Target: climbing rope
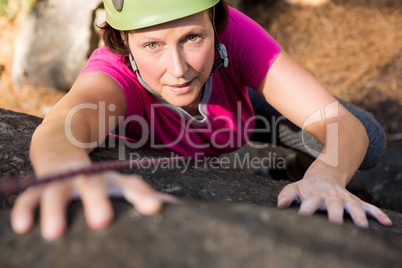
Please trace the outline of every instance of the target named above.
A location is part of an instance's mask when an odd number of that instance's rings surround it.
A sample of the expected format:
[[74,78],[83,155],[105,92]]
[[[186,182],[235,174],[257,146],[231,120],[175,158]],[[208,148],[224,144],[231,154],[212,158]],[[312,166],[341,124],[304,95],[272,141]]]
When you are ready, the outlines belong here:
[[79,175],[87,175],[99,173],[106,171],[115,171],[133,169],[139,169],[142,167],[149,167],[158,166],[164,163],[172,163],[176,161],[191,161],[191,157],[163,157],[161,158],[148,158],[137,160],[115,161],[95,162],[90,166],[77,169],[73,169],[62,172],[44,177],[38,179],[35,175],[24,177],[18,177],[7,179],[0,184],[0,200],[5,199],[13,195],[21,193],[26,189],[32,186],[44,184],[56,181],[59,181],[73,178]]

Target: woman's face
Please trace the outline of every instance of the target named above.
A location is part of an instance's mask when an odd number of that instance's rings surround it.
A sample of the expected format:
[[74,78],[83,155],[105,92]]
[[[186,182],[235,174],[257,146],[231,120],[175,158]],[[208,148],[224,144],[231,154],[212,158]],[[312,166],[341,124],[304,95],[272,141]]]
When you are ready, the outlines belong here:
[[188,17],[167,23],[138,30],[134,30],[129,33],[129,44],[140,73],[145,81],[154,91],[158,93],[169,103],[175,106],[185,108],[183,109],[196,107],[201,99],[203,86],[210,74],[214,61],[214,32],[208,10]]

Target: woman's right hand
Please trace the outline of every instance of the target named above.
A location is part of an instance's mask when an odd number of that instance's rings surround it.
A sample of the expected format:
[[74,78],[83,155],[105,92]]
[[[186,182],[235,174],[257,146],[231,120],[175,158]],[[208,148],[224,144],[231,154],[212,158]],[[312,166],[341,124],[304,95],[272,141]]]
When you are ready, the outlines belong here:
[[11,213],[11,223],[13,230],[17,233],[22,234],[28,232],[34,225],[34,211],[40,206],[40,225],[42,237],[48,240],[53,240],[62,236],[66,229],[67,224],[66,215],[66,210],[70,201],[75,198],[81,198],[83,205],[85,218],[90,228],[95,229],[102,229],[109,225],[113,219],[114,215],[109,196],[122,196],[136,208],[141,214],[150,215],[157,213],[161,208],[163,202],[178,202],[175,197],[165,194],[156,191],[149,185],[138,175],[125,175],[115,172],[105,172],[99,174],[78,176],[74,178],[31,187],[20,194],[15,203]]
[[[99,72],[88,72],[80,76],[69,91],[51,110],[33,134],[30,150],[31,163],[38,178],[64,171],[73,168],[87,167],[92,164],[88,154],[99,145],[112,130],[116,128],[126,113],[126,101],[124,93],[119,84],[106,74]],[[50,240],[58,238],[66,231],[66,209],[71,199],[79,197],[82,201],[86,220],[89,226],[94,229],[100,229],[106,227],[113,219],[113,212],[109,196],[119,194],[132,204],[143,214],[153,214],[160,210],[163,201],[174,201],[174,197],[154,191],[141,177],[134,175],[123,175],[113,172],[107,172],[86,176],[78,176],[74,178],[31,187],[22,193],[17,199],[11,212],[11,226],[18,233],[26,233],[34,226],[34,212],[39,206],[41,233],[44,238]]]

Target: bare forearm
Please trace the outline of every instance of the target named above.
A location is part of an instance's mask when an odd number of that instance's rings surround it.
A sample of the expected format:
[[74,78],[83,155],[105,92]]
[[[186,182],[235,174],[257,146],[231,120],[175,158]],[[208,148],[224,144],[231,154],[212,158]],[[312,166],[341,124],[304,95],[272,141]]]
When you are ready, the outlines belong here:
[[336,181],[345,187],[358,169],[365,156],[368,146],[368,137],[364,127],[355,117],[347,113],[338,117],[337,120],[331,123],[327,124],[325,136],[324,148],[323,152],[319,155],[318,160],[313,163],[309,171],[312,172],[316,169],[320,171],[322,167],[332,172],[331,178],[338,180]]
[[75,167],[88,165],[90,162],[88,155],[88,151],[94,148],[85,148],[74,145],[71,141],[75,140],[86,144],[90,144],[89,126],[84,122],[78,120],[72,123],[71,134],[74,136],[70,137],[69,136],[65,129],[65,122],[64,117],[43,123],[36,129],[31,141],[30,154],[31,161],[36,174],[39,176],[55,172],[59,172],[60,170]]

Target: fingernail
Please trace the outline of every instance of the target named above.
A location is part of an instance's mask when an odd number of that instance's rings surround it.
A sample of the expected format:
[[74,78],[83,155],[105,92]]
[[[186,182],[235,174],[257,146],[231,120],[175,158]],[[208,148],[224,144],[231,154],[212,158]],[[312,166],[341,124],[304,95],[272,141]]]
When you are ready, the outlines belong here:
[[363,228],[368,228],[369,227],[368,222],[360,222],[356,224],[358,227]]
[[151,197],[146,197],[148,198],[144,198],[143,202],[141,205],[142,209],[142,213],[147,214],[145,215],[152,214],[153,214],[159,211],[162,205],[160,201],[156,199]]
[[102,229],[106,227],[110,222],[113,218],[113,215],[110,214],[114,212],[112,211],[110,211],[103,208],[96,208],[91,211],[91,216],[88,222],[92,229]]
[[145,197],[144,204],[147,207],[154,207],[160,204],[161,202],[160,200],[150,197],[146,198]]
[[26,217],[17,217],[12,223],[13,230],[17,233],[21,234],[26,232],[28,228],[28,221]]
[[95,208],[91,211],[91,215],[92,219],[96,222],[100,222],[101,221],[106,217],[107,217],[107,213],[104,209],[97,207]]
[[59,230],[58,222],[55,220],[51,219],[49,220],[48,220],[43,224],[42,233],[43,238],[47,240],[53,240],[59,237]]
[[282,197],[283,198],[279,198],[278,201],[277,205],[280,207],[281,206],[286,202],[286,199]]
[[387,224],[392,225],[392,221],[387,217],[385,220]]

